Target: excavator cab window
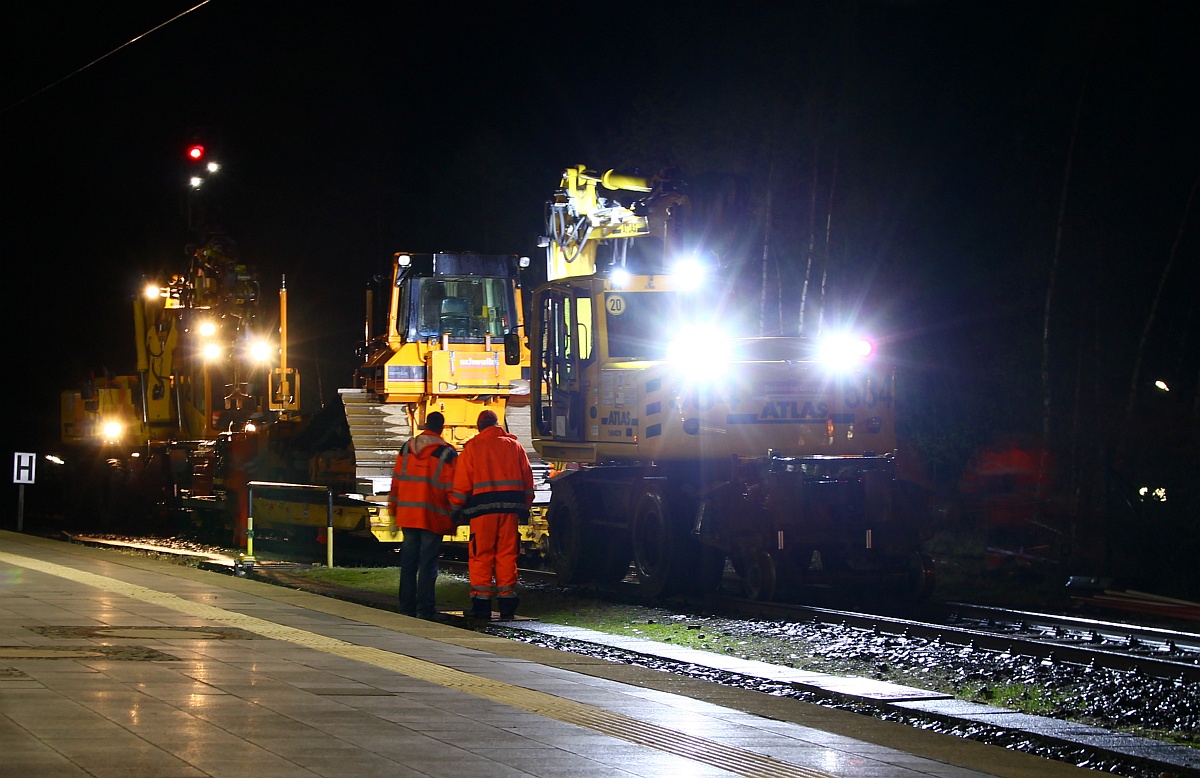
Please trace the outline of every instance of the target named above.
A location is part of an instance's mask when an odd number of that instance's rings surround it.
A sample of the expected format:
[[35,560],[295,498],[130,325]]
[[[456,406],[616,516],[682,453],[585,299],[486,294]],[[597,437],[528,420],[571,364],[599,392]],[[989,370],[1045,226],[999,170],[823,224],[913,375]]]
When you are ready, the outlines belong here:
[[613,359],[648,360],[664,359],[667,344],[673,338],[672,329],[686,329],[685,323],[695,317],[686,315],[681,306],[686,301],[682,295],[670,292],[614,292],[605,294],[605,304],[608,356]]

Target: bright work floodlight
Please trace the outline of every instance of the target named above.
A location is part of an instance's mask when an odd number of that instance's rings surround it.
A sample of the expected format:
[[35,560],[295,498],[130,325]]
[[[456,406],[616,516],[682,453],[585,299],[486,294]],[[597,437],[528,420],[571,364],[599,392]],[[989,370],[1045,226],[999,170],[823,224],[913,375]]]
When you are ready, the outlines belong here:
[[819,344],[817,354],[818,360],[835,369],[844,369],[859,363],[873,353],[874,348],[870,341],[846,334],[838,334],[824,337]]
[[666,358],[678,374],[688,381],[710,380],[721,376],[733,358],[733,344],[718,328],[708,325],[701,325],[687,330],[686,334],[669,342],[667,347]]
[[671,276],[676,279],[677,288],[683,291],[695,291],[704,285],[708,272],[708,267],[695,256],[691,255],[682,258],[675,262],[671,269]]
[[255,341],[250,344],[249,349],[250,358],[255,362],[266,362],[270,361],[273,355],[273,350],[271,344],[266,341]]

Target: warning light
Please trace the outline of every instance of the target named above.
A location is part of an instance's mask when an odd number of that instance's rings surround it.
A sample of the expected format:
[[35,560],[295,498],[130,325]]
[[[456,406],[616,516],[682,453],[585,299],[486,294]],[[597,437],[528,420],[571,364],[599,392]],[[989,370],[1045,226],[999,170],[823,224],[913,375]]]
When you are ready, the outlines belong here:
[[187,155],[190,160],[198,162],[202,160],[205,153],[205,149],[203,145],[196,144],[189,147],[187,151]]

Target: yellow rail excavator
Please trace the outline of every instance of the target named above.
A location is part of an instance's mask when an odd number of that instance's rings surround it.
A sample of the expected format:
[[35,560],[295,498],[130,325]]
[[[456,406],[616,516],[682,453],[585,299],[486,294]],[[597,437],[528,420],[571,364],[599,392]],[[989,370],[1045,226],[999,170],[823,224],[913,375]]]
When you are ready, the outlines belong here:
[[[549,505],[548,559],[560,578],[569,583],[618,581],[633,571],[647,596],[715,589],[730,562],[748,597],[763,599],[800,597],[807,586],[865,586],[924,599],[933,587],[932,565],[920,551],[922,516],[896,478],[894,375],[868,340],[842,332],[820,338],[747,336],[739,322],[738,300],[721,278],[722,257],[712,255],[713,234],[676,171],[644,176],[569,167],[548,206],[546,246],[549,280],[532,294],[530,405],[533,447],[556,468]],[[515,364],[523,356],[517,336],[507,338],[507,359]]]
[[248,506],[244,499],[223,495],[238,482],[230,464],[235,460],[263,469],[280,466],[289,442],[304,424],[299,412],[300,374],[287,362],[287,279],[280,284],[278,321],[268,316],[256,269],[241,260],[231,239],[214,232],[203,245],[189,247],[187,269],[166,279],[148,279],[133,302],[136,373],[125,375],[104,374],[61,394],[61,440],[78,452],[75,463],[80,465],[78,508],[96,523],[95,529],[170,530],[189,498],[198,498],[200,509],[219,505],[222,522],[236,541],[244,541]]

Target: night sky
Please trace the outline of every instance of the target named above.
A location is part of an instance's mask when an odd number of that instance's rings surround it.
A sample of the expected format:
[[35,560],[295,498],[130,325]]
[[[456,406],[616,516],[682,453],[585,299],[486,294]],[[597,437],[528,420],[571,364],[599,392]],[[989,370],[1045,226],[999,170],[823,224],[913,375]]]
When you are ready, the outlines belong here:
[[[356,367],[366,284],[399,251],[474,250],[537,255],[544,207],[564,167],[679,164],[688,175],[729,174],[748,184],[755,213],[762,214],[764,183],[772,172],[779,248],[770,270],[784,287],[784,329],[791,327],[802,234],[832,210],[836,250],[830,254],[830,316],[868,325],[929,382],[950,392],[994,396],[992,432],[1037,429],[1042,304],[1058,246],[1053,334],[1058,400],[1067,404],[1085,383],[1096,414],[1120,407],[1163,269],[1175,252],[1147,343],[1145,375],[1162,375],[1194,397],[1200,364],[1195,303],[1200,294],[1200,213],[1183,216],[1200,168],[1200,4],[1189,2],[1060,2],[656,3],[588,6],[541,3],[294,2],[213,0],[119,50],[113,50],[192,7],[196,2],[44,2],[4,5],[0,106],[7,331],[16,347],[5,372],[10,395],[20,399],[14,450],[52,450],[57,438],[57,395],[93,371],[130,372],[134,361],[130,300],[142,276],[185,266],[183,151],[192,132],[206,133],[224,165],[220,197],[223,226],[272,294],[287,276],[292,354],[303,374],[306,407],[331,399]],[[813,172],[818,172],[820,208],[811,208]],[[1069,183],[1060,238],[1059,211],[1065,181]]]

